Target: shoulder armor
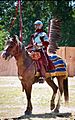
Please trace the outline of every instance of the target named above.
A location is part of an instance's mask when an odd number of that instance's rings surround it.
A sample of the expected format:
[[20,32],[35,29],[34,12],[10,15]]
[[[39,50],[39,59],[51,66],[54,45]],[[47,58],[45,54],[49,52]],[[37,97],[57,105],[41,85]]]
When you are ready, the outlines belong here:
[[46,35],[46,33],[44,32],[42,32],[38,34],[42,37]]

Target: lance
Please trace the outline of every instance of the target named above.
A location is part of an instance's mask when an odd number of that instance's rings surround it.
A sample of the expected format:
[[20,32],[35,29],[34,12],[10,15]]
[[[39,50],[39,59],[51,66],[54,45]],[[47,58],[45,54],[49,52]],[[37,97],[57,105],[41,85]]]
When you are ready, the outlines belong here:
[[20,17],[20,33],[19,34],[20,40],[22,43],[22,9],[21,0],[18,0],[19,5]]

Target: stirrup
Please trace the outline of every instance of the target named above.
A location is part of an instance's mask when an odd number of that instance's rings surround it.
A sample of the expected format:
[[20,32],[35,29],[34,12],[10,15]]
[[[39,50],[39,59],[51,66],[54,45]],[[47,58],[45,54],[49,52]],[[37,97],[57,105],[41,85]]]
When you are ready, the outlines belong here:
[[45,77],[40,77],[39,79],[39,83],[44,83],[45,79]]

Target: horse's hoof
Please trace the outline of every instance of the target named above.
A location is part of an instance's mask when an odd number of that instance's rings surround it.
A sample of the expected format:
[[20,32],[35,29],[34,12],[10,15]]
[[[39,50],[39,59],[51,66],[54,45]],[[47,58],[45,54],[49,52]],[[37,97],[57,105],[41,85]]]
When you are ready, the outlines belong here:
[[26,109],[25,114],[26,115],[31,115],[33,113],[31,111],[27,111]]
[[51,109],[52,111],[55,107],[55,104],[51,104]]
[[54,109],[55,114],[56,113],[59,113],[59,110],[58,109]]

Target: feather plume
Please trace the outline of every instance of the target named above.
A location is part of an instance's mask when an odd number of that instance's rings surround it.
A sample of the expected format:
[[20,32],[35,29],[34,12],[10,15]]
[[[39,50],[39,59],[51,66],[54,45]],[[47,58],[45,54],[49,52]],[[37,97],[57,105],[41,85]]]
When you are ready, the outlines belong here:
[[49,40],[49,47],[48,48],[49,52],[56,52],[56,50],[60,48],[58,48],[58,43],[61,39],[61,21],[59,19],[55,18],[54,18],[50,20],[49,23],[49,30],[48,34]]

